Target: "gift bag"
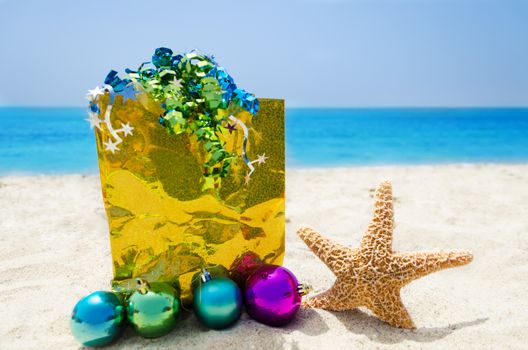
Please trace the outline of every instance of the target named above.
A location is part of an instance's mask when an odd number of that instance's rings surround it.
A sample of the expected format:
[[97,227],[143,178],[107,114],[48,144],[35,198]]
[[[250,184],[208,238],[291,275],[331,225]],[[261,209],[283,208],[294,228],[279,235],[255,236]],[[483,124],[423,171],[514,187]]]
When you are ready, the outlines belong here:
[[251,113],[235,103],[216,109],[213,116],[205,114],[203,124],[200,116],[187,119],[177,110],[172,110],[156,99],[152,92],[133,81],[112,81],[112,72],[106,80],[104,87],[90,103],[92,124],[95,130],[102,191],[108,222],[114,276],[113,287],[118,290],[133,289],[136,278],[174,283],[180,288],[183,302],[189,302],[192,297],[191,284],[195,275],[201,268],[219,266],[230,269],[241,256],[250,253],[267,263],[281,264],[284,255],[285,207],[284,100],[260,98],[258,112]]

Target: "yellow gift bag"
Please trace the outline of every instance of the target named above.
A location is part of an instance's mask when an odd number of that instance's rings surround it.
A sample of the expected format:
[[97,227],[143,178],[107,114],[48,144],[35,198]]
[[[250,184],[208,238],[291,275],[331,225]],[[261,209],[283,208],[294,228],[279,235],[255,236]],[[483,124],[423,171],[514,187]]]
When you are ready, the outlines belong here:
[[[281,264],[284,253],[285,209],[284,100],[258,99],[258,112],[245,110],[243,100],[223,101],[216,109],[214,103],[185,115],[185,108],[168,109],[166,95],[162,101],[137,72],[133,72],[132,79],[119,79],[113,72],[107,78],[104,87],[91,90],[90,121],[95,131],[102,190],[109,227],[114,276],[113,285],[115,289],[133,289],[135,278],[179,284],[183,302],[190,302],[192,277],[204,266],[222,266],[228,269],[244,254],[253,253],[266,263]],[[183,73],[175,76],[169,85],[194,84],[196,79],[189,83],[184,80],[189,77]],[[226,96],[225,81],[217,79],[220,83],[212,100]],[[188,57],[180,54],[180,67],[185,71],[187,62],[181,63]],[[198,104],[211,102],[205,98],[187,101]],[[202,130],[215,130],[207,137]],[[245,93],[235,90],[231,95]],[[163,72],[163,66],[153,69]]]

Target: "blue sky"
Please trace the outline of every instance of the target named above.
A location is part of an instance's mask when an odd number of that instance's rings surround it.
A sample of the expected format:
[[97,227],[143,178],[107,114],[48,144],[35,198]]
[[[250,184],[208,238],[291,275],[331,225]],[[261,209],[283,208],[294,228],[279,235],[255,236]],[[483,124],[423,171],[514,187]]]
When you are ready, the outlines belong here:
[[110,69],[136,68],[141,61],[148,60],[156,46],[168,46],[179,52],[195,48],[215,55],[220,64],[224,65],[240,86],[262,97],[282,97],[292,106],[528,106],[528,1],[494,0],[288,0],[177,1],[96,0],[88,1],[56,0],[0,0],[0,72],[4,82],[0,88],[0,105],[83,106],[85,91],[100,83]]

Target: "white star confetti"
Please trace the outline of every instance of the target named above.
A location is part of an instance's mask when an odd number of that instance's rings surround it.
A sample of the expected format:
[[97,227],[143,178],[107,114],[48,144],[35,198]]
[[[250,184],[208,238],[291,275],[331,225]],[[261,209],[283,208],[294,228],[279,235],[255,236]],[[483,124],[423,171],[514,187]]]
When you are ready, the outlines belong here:
[[106,150],[107,150],[114,154],[115,152],[119,150],[119,149],[117,146],[119,142],[118,141],[114,142],[110,139],[106,142],[103,142],[104,145]]
[[89,117],[90,118],[84,119],[90,123],[90,128],[93,129],[95,127],[100,130],[101,130],[101,125],[99,125],[103,122],[101,121],[96,113],[89,113]]
[[[105,150],[109,151],[113,154],[120,150],[118,147],[126,136],[133,135],[134,128],[128,122],[126,123],[121,122],[121,128],[115,130],[111,122],[112,106],[115,95],[112,86],[106,85],[102,88],[98,86],[93,89],[88,91],[87,97],[90,101],[89,110],[89,118],[87,120],[90,124],[91,129],[97,128],[103,133],[108,134],[108,140],[103,143]],[[105,94],[107,91],[111,94],[104,114],[104,118],[100,116],[100,111],[96,104],[98,96]],[[134,86],[128,86],[123,95],[123,102],[127,99],[135,99],[135,91]],[[107,127],[103,129],[103,125]]]
[[123,136],[133,135],[133,132],[131,132],[135,129],[128,123],[124,124],[122,124],[122,126],[120,130],[123,131]]
[[268,158],[268,157],[265,156],[265,152],[264,154],[258,156],[257,161],[256,159],[257,164],[264,164]]
[[98,86],[97,85],[94,89],[88,90],[88,94],[86,96],[87,99],[90,100],[96,100],[99,95],[104,95],[105,92],[106,91]]
[[182,83],[182,79],[177,79],[175,76],[174,81],[174,85],[177,90],[180,90],[182,86],[181,81]]

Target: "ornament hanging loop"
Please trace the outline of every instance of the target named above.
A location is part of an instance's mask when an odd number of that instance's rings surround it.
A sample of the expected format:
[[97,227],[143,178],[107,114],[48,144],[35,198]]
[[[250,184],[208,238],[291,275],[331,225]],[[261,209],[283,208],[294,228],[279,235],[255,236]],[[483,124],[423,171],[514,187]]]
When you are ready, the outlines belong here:
[[299,284],[297,287],[297,291],[300,296],[304,296],[308,294],[313,291],[313,287],[309,284]]

